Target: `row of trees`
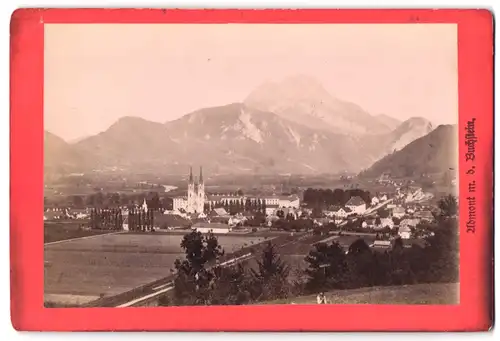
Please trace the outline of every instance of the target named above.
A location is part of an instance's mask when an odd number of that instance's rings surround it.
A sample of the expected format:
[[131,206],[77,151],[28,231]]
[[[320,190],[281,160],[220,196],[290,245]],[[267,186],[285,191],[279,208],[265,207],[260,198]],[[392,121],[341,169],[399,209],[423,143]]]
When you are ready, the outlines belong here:
[[122,229],[123,223],[123,217],[120,209],[103,209],[93,208],[90,213],[90,218],[89,227],[92,229],[120,230]]
[[311,207],[317,207],[324,208],[333,205],[337,205],[342,206],[346,204],[351,197],[358,196],[362,198],[366,203],[371,203],[371,196],[369,191],[365,191],[361,189],[336,189],[332,191],[331,189],[317,189],[309,188],[304,191],[303,200],[304,203]]
[[346,253],[342,246],[336,242],[316,244],[305,258],[308,267],[304,270],[297,269],[293,271],[279,256],[276,246],[269,241],[253,266],[242,264],[232,267],[209,266],[225,254],[214,234],[203,235],[195,231],[185,236],[180,244],[186,255],[184,260],[176,260],[175,265],[176,273],[173,296],[169,298],[165,297],[160,300],[160,305],[235,305],[280,299],[335,289],[349,289],[363,287],[458,281],[458,223],[456,217],[443,213],[428,227],[435,233],[424,241],[428,244],[424,247],[413,245],[409,248],[405,248],[401,239],[396,239],[391,250],[383,252],[373,251],[362,238],[354,241]]
[[154,210],[150,209],[147,211],[142,210],[131,210],[128,215],[128,227],[130,231],[152,231],[154,226]]
[[213,204],[209,202],[205,204],[205,211],[209,212],[216,208],[223,208],[232,215],[239,213],[248,212],[261,212],[265,214],[266,209],[266,205],[265,200],[262,199],[252,200],[248,198],[246,200],[240,199],[234,198],[236,199],[230,199],[223,202],[218,202]]
[[[91,210],[90,216],[89,227],[92,229],[123,230],[124,218],[120,209],[103,209],[95,208]],[[147,211],[136,209],[130,211],[128,215],[128,222],[129,230],[134,231],[149,231],[153,230],[154,222],[154,212],[152,209]]]
[[148,207],[157,210],[164,208],[167,208],[172,205],[172,199],[166,197],[161,199],[158,192],[151,192],[147,194],[135,194],[105,193],[99,191],[87,196],[75,195],[71,196],[69,204],[76,208],[82,208],[86,206],[89,206],[101,208],[124,206],[141,204],[146,199]]

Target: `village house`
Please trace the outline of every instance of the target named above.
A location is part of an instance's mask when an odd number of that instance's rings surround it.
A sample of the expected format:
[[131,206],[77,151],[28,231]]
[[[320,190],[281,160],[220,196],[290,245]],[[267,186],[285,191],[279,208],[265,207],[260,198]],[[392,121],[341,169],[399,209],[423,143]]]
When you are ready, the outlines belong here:
[[375,224],[375,219],[373,218],[369,218],[362,222],[361,227],[364,228],[370,228],[370,229],[374,228]]
[[297,210],[293,208],[278,208],[275,212],[276,215],[278,215],[278,213],[283,215],[283,218],[287,218],[289,214],[290,215],[291,215],[293,219],[297,219],[300,217]]
[[379,196],[378,200],[381,202],[387,201],[388,199],[388,198],[386,194],[382,194],[384,195]]
[[207,233],[211,232],[215,234],[224,234],[228,233],[232,231],[232,229],[229,225],[217,223],[199,222],[197,223],[196,223],[192,226],[192,230],[203,233]]
[[415,227],[419,224],[420,220],[418,219],[403,219],[400,223],[399,225],[405,227]]
[[279,201],[278,202],[279,207],[284,208],[291,208],[298,209],[300,206],[300,200],[298,196],[296,195],[291,195],[287,196],[278,196]]
[[398,231],[398,235],[402,238],[400,239],[410,239],[411,235],[411,231],[410,227],[406,226],[400,226]]
[[434,219],[434,217],[431,211],[427,210],[422,210],[424,211],[418,211],[414,213],[414,217],[417,218],[421,219],[423,221],[432,222]]
[[61,219],[63,215],[61,211],[49,210],[51,211],[46,211],[44,214],[44,220],[57,220]]
[[401,207],[394,207],[392,210],[392,216],[397,218],[401,218],[405,216],[406,213],[405,208]]
[[347,207],[335,206],[334,206],[332,210],[333,214],[332,216],[336,218],[343,219],[347,218],[347,217],[353,213],[352,210]]
[[382,218],[381,220],[381,224],[382,228],[387,228],[385,227],[392,229],[394,228],[394,223],[392,219],[390,218]]
[[243,224],[247,219],[247,218],[240,214],[236,214],[238,215],[232,216],[230,217],[228,221],[228,225],[233,227],[239,225],[243,225]]
[[354,196],[349,199],[345,206],[349,209],[354,213],[359,214],[363,214],[366,210],[366,204],[362,198],[358,196]]
[[266,216],[273,215],[274,215],[277,210],[278,210],[279,206],[278,204],[271,204],[267,205],[266,203],[266,207],[265,212]]
[[332,222],[332,220],[328,218],[317,218],[312,222],[317,226],[323,226],[327,225]]
[[266,217],[266,224],[270,227],[272,226],[274,222],[279,220],[280,218],[278,216],[274,215],[270,215]]
[[387,240],[375,240],[373,244],[370,245],[371,248],[380,249],[389,249],[393,246],[392,245],[391,241]]
[[66,211],[66,216],[71,219],[85,219],[89,217],[89,214],[87,209],[81,209],[71,208]]

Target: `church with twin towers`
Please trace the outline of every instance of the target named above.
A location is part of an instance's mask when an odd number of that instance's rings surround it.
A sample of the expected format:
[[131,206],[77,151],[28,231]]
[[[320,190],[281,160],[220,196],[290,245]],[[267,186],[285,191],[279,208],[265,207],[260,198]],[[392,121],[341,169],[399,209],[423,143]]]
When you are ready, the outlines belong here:
[[186,213],[200,213],[204,211],[205,197],[205,188],[203,178],[202,168],[200,165],[199,179],[193,179],[192,167],[190,167],[190,171],[188,187],[187,200],[187,204]]
[[197,180],[193,175],[192,167],[190,167],[189,179],[188,184],[187,196],[173,198],[173,209],[178,210],[183,209],[187,213],[200,213],[204,212],[204,208],[206,200],[205,187],[203,177],[202,168],[200,165],[199,176]]

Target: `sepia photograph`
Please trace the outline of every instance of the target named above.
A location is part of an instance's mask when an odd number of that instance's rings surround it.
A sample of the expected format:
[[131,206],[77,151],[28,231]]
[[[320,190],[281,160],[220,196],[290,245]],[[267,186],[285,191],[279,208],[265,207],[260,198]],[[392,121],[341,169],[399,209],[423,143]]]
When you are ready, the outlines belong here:
[[460,304],[458,200],[458,44],[455,24],[79,24],[44,24],[44,214],[44,306],[48,308],[213,306],[219,305],[362,304],[399,305],[455,305]]

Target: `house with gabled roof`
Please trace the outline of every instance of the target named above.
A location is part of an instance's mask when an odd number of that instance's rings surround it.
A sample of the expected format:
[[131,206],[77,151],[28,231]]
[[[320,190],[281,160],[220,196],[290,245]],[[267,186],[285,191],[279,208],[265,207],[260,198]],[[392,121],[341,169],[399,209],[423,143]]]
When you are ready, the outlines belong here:
[[348,217],[351,214],[353,213],[352,210],[347,207],[341,206],[331,206],[326,210],[325,209],[324,214],[328,217],[342,218],[341,219]]
[[398,218],[402,218],[406,213],[405,208],[401,207],[394,207],[392,210],[392,216]]
[[366,204],[364,200],[360,197],[358,196],[354,196],[349,199],[349,200],[345,205],[345,207],[350,209],[353,213],[362,214],[366,211]]
[[406,226],[400,226],[398,231],[398,235],[403,239],[410,239],[411,235],[411,231],[410,227]]

